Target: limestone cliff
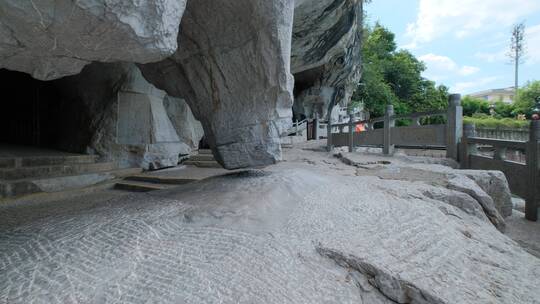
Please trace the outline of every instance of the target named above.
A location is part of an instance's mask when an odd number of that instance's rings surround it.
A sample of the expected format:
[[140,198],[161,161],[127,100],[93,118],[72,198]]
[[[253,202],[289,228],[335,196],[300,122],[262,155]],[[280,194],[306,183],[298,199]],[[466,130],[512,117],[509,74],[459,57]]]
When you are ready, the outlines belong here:
[[[315,112],[324,114],[328,106],[337,102],[347,103],[359,75],[359,55],[362,2],[358,0],[303,0],[294,2],[289,0],[238,0],[234,1],[204,0],[191,1],[179,0],[130,0],[30,1],[6,0],[0,2],[0,68],[29,73],[36,79],[49,80],[77,74],[90,63],[137,63],[148,81],[158,89],[164,90],[172,98],[184,98],[196,118],[201,121],[207,139],[217,161],[229,169],[273,164],[281,158],[280,137],[292,122],[293,92],[292,68],[296,78],[297,112],[310,116]],[[109,95],[119,90],[105,81],[93,81],[79,76],[80,81],[91,82],[71,84],[103,97],[99,102],[110,100]],[[147,109],[152,114],[154,122],[165,121],[163,105]],[[89,121],[97,121],[107,113],[91,112],[95,114]],[[121,96],[137,99],[139,95],[126,93]],[[103,79],[115,79],[118,75],[101,75]],[[108,111],[108,107],[104,106],[97,110]],[[101,130],[112,127],[104,125]],[[111,70],[105,67],[103,73]]]
[[326,117],[329,106],[340,103],[345,106],[349,101],[360,78],[361,60],[360,56],[363,0],[302,0],[295,3],[295,12],[292,51],[292,71],[296,80],[294,109],[296,114],[301,114],[311,118],[317,114],[321,117]]
[[288,0],[239,0],[233,1],[199,0],[188,2],[181,26],[178,51],[167,59],[158,63],[142,65],[141,69],[147,79],[172,96],[185,98],[196,118],[202,122],[206,137],[217,161],[229,169],[272,164],[281,158],[280,135],[291,124],[293,79],[290,73],[290,56],[293,14],[293,3]]
[[186,0],[81,0],[77,1],[67,0],[35,1],[3,0],[0,3],[0,67],[29,73],[38,79],[47,80],[59,78],[64,76],[78,74],[84,66],[94,61],[105,62],[150,62],[163,59],[173,53],[177,48],[177,36],[180,22],[185,6]]

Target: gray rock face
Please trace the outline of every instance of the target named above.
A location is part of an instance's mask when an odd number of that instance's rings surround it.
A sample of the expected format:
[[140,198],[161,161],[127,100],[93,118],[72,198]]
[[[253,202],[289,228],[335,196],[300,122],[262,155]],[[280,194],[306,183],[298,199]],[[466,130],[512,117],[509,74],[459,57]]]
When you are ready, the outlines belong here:
[[4,0],[0,2],[0,68],[26,72],[41,80],[48,80],[79,73],[83,67],[93,61],[108,62],[120,61],[146,63],[164,59],[177,49],[177,36],[180,22],[185,6],[185,0],[81,0],[77,1],[67,0],[33,1]]
[[11,212],[0,208],[0,273],[0,303],[64,303],[68,302],[99,303],[137,302],[180,303],[427,303],[502,303],[540,303],[540,261],[495,229],[488,220],[449,204],[447,198],[455,196],[455,192],[442,187],[407,181],[384,180],[374,177],[339,176],[336,170],[319,171],[302,167],[268,171],[251,171],[209,179],[154,194],[130,195],[58,214],[11,227],[2,220]]
[[[86,67],[81,74],[56,81],[61,88],[71,88],[71,92],[66,92],[69,101],[77,103],[78,111],[77,115],[87,116],[90,123],[77,129],[77,132],[90,134],[90,138],[84,140],[81,144],[87,146],[90,152],[101,155],[105,159],[118,162],[123,167],[141,167],[145,169],[156,169],[178,165],[179,154],[187,154],[191,152],[193,142],[198,142],[201,135],[195,134],[201,125],[193,119],[189,109],[185,109],[179,114],[174,106],[178,102],[182,108],[182,100],[167,101],[168,109],[165,108],[164,101],[167,97],[165,92],[158,89],[144,79],[139,69],[133,64],[98,64],[94,63]],[[177,126],[185,129],[185,133],[182,139],[178,136],[177,129],[171,121],[171,115],[176,121]]]
[[347,164],[357,167],[357,175],[368,176],[375,176],[385,179],[393,179],[428,182],[455,191],[454,197],[442,199],[440,194],[430,194],[429,197],[436,198],[463,210],[469,214],[475,215],[482,214],[482,218],[488,219],[501,232],[505,231],[506,224],[504,218],[511,215],[512,210],[511,193],[506,178],[502,172],[477,170],[458,170],[451,168],[452,162],[448,163],[445,159],[436,159],[420,157],[397,156],[390,159],[375,154],[343,153],[338,152],[337,157]]
[[511,193],[506,177],[503,172],[497,171],[471,170],[460,170],[461,173],[472,179],[493,199],[496,207],[503,217],[511,216],[513,207]]
[[362,7],[363,1],[355,0],[296,0],[292,52],[292,69],[295,79],[295,112],[311,117],[317,114],[321,117],[326,117],[329,105],[340,103],[345,106],[349,101],[360,78],[361,62],[360,58],[362,15]]
[[148,80],[172,96],[184,98],[191,108],[196,118],[201,121],[209,144],[217,161],[228,169],[272,164],[281,158],[280,135],[291,123],[292,91],[293,81],[290,71],[290,56],[293,10],[293,2],[288,0],[240,0],[234,1],[199,0],[188,2],[181,26],[178,51],[171,57],[161,62],[140,66]]
[[182,99],[172,97],[167,95],[163,102],[169,118],[182,142],[186,144],[192,149],[198,149],[200,141],[204,135],[204,131],[202,125],[194,116],[186,102]]

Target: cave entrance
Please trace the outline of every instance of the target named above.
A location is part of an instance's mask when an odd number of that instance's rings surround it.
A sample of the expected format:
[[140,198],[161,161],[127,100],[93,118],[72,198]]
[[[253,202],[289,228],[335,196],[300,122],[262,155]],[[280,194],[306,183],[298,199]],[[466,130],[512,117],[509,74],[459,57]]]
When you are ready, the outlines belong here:
[[71,147],[66,144],[65,132],[66,126],[64,122],[69,119],[73,119],[76,113],[67,113],[65,107],[66,103],[62,97],[62,92],[57,81],[40,81],[33,78],[29,74],[0,69],[0,85],[2,97],[0,112],[0,154],[19,154],[23,155],[29,151],[39,152],[40,150],[44,151],[59,150],[67,152],[83,152],[80,147]]

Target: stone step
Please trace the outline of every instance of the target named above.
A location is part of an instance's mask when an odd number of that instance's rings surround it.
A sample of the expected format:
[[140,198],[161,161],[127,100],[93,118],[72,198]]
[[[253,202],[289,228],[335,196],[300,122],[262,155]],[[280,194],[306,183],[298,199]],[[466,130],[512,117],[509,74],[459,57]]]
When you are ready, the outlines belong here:
[[191,161],[215,161],[214,156],[211,154],[197,154],[195,155],[191,155],[189,159]]
[[[22,195],[2,198],[2,194],[0,194],[0,205],[3,203],[8,203],[12,204],[33,202],[34,203],[38,202],[42,203],[51,202],[58,202],[56,201],[87,195],[98,192],[107,191],[113,189],[115,184],[114,180],[113,180],[93,185],[87,187],[67,190],[59,192],[51,192],[53,193],[41,192],[31,193]],[[1,189],[1,182],[0,187]]]
[[14,168],[16,165],[16,159],[12,158],[0,158],[0,169],[7,168]]
[[14,157],[0,157],[0,168],[14,168],[25,167],[48,166],[64,165],[81,164],[88,164],[97,162],[99,156],[95,155],[48,155],[44,156],[36,156]]
[[44,166],[22,167],[0,169],[0,179],[7,180],[13,180],[44,177],[53,177],[82,174],[93,172],[98,172],[109,171],[117,169],[117,165],[112,162],[104,162],[100,163],[69,164],[64,165]]
[[293,148],[293,144],[287,143],[282,143],[281,146],[283,148],[289,149]]
[[132,181],[136,181],[156,184],[177,185],[185,184],[193,182],[198,181],[198,179],[191,179],[171,177],[158,176],[142,175],[130,175],[132,176],[128,176],[123,180]]
[[131,168],[129,169],[120,169],[101,172],[96,172],[76,175],[31,179],[25,179],[5,181],[0,182],[0,198],[10,198],[19,197],[31,194],[40,193],[51,193],[74,190],[96,185],[129,175],[137,174],[141,172],[141,168]]
[[208,154],[213,155],[212,150],[210,149],[199,149],[198,152],[198,154]]
[[190,165],[203,168],[222,168],[222,167],[218,162],[214,161],[195,161],[189,160],[185,162],[184,161],[183,165]]
[[133,192],[147,192],[168,189],[175,186],[171,185],[159,184],[147,182],[135,181],[123,180],[125,181],[117,182],[114,187],[114,188],[118,190],[123,190]]

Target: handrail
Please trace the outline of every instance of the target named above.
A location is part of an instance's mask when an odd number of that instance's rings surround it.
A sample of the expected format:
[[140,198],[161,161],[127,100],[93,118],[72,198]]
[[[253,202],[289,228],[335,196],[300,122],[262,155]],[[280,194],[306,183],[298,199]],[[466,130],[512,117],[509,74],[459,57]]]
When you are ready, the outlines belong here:
[[[442,110],[438,110],[436,111],[420,112],[408,114],[397,115],[393,115],[388,118],[395,120],[398,119],[413,119],[425,117],[438,116],[447,116],[447,112]],[[354,121],[353,124],[365,123],[372,124],[380,122],[384,122],[385,118],[383,115],[382,117],[378,117],[366,120],[362,120]],[[348,123],[334,124],[331,126],[338,127],[344,127],[349,125],[351,123],[347,122]]]
[[487,138],[475,137],[466,137],[466,140],[468,144],[480,144],[487,145],[495,147],[507,148],[516,149],[526,149],[527,145],[527,142],[523,141],[504,140]]
[[293,122],[293,126],[287,130],[288,135],[290,135],[296,133],[300,131],[303,131],[307,129],[307,124],[308,120],[306,119],[303,120],[299,122]]
[[[352,122],[353,125],[363,123],[374,123],[379,122],[379,119],[378,121],[376,117],[374,120],[370,119],[371,120],[360,120],[354,121]],[[332,127],[345,127],[350,125],[351,123],[349,122],[345,123],[337,124],[332,124]],[[380,121],[384,121],[384,119],[383,117]]]
[[394,119],[412,119],[425,117],[438,116],[446,116],[447,112],[443,110],[439,110],[435,111],[419,112],[409,114],[395,115],[390,118]]

